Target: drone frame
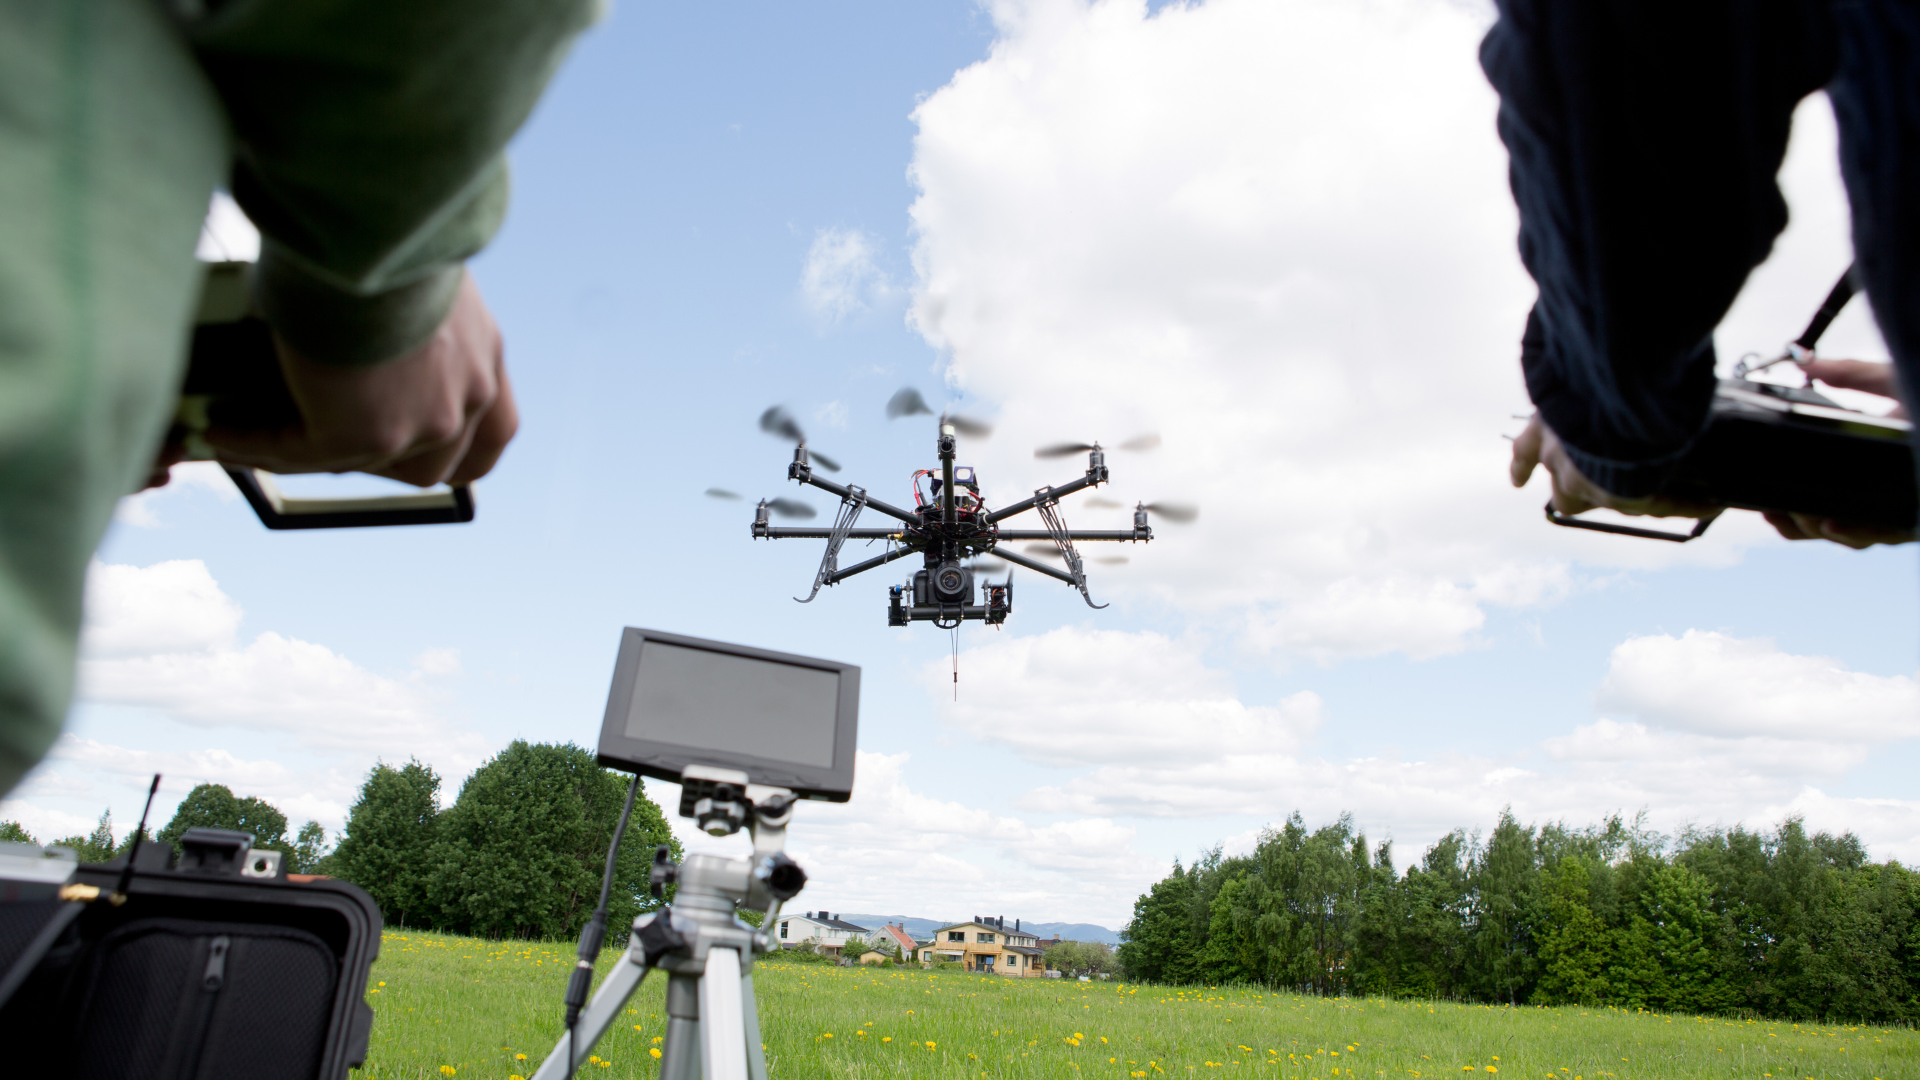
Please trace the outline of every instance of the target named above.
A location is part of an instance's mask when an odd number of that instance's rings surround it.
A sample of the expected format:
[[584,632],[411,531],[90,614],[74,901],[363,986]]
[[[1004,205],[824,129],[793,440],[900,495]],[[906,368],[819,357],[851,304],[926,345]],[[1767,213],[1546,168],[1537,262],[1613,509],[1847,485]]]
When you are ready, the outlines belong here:
[[[1076,587],[1091,608],[1106,607],[1091,600],[1083,561],[1075,542],[1151,542],[1153,534],[1144,505],[1136,506],[1132,530],[1070,530],[1060,516],[1059,499],[1109,480],[1103,449],[1094,443],[1085,474],[1063,485],[1040,487],[1030,497],[994,511],[976,498],[963,508],[955,482],[956,433],[953,424],[941,423],[937,444],[942,480],[935,502],[908,511],[874,498],[859,486],[838,484],[815,476],[804,443],[797,446],[788,474],[791,480],[818,488],[842,499],[834,524],[826,528],[775,527],[769,523],[769,501],[759,502],[751,532],[755,539],[825,539],[827,544],[809,596],[797,602],[811,602],[823,587],[917,553],[926,561],[909,586],[890,587],[889,626],[904,626],[924,620],[946,629],[972,619],[999,626],[1011,612],[1011,573],[1005,583],[984,583],[984,603],[974,603],[972,574],[963,561],[987,554]],[[1004,541],[1052,541],[1066,568],[1062,570],[998,547]],[[840,549],[848,539],[885,540],[891,545],[886,553],[842,569],[838,564]],[[1037,510],[1046,528],[1040,530],[1001,529],[1000,522],[1030,510]],[[900,521],[898,528],[856,528],[858,517],[869,507]]]

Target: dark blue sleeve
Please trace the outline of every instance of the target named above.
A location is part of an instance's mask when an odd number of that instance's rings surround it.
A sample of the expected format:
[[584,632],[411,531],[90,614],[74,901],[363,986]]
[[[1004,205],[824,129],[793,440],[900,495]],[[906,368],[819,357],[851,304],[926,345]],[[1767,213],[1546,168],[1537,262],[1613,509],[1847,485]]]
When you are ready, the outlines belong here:
[[1499,19],[1481,46],[1481,65],[1501,98],[1497,129],[1510,154],[1510,180],[1520,214],[1520,253],[1540,292],[1521,341],[1523,370],[1531,398],[1588,478],[1616,495],[1650,495],[1704,426],[1714,387],[1712,331],[1786,223],[1786,207],[1775,183],[1796,103],[1828,80],[1837,61],[1828,4],[1801,0],[1498,0]]

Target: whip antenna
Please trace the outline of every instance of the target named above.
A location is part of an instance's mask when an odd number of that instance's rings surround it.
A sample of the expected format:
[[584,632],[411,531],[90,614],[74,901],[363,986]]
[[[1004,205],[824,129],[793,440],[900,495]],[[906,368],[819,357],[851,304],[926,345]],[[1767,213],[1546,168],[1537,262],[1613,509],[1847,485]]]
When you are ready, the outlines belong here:
[[109,898],[109,902],[115,906],[123,905],[127,898],[127,892],[141,844],[143,840],[152,803],[162,778],[161,774],[156,773],[153,777],[143,811],[130,846],[126,862],[114,891]]

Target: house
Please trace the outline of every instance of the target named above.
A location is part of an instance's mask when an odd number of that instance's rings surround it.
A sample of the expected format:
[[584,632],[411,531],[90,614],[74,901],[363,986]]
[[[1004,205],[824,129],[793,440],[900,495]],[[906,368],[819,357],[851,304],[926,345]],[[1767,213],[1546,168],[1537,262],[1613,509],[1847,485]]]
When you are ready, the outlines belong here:
[[801,915],[782,916],[775,935],[782,948],[814,947],[824,952],[839,953],[851,943],[857,951],[864,951],[868,941],[869,929],[846,921],[833,918],[830,913],[809,911]]
[[889,952],[896,948],[903,959],[914,955],[917,942],[913,937],[905,932],[903,924],[887,924],[868,935],[868,942],[877,949]]
[[969,921],[940,927],[934,934],[932,942],[917,946],[914,954],[924,965],[939,961],[960,962],[968,970],[1014,977],[1042,977],[1046,974],[1043,953],[1036,936],[1022,931],[1018,918],[1009,929],[1003,917],[976,917]]
[[884,953],[871,948],[859,955],[858,962],[863,965],[885,965],[893,962],[893,957],[891,953]]

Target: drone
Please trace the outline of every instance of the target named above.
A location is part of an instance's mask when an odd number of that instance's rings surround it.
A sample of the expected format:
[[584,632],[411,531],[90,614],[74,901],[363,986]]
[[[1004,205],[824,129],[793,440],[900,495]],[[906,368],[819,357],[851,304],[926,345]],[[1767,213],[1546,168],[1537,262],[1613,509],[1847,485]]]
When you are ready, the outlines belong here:
[[[1059,502],[1063,498],[1109,481],[1105,452],[1098,442],[1064,444],[1037,449],[1035,457],[1048,458],[1087,452],[1087,471],[1064,485],[1039,487],[1030,497],[998,509],[986,506],[973,467],[957,465],[959,435],[984,437],[992,429],[963,416],[941,414],[937,430],[938,469],[918,469],[912,475],[914,506],[907,510],[874,497],[863,487],[840,484],[817,475],[815,465],[838,472],[838,464],[808,449],[803,431],[784,410],[775,406],[761,416],[761,429],[796,442],[788,479],[829,493],[841,499],[833,524],[827,528],[774,526],[769,515],[812,517],[812,509],[794,500],[762,499],[756,506],[751,535],[756,539],[825,539],[826,546],[809,595],[794,600],[808,604],[826,587],[915,554],[924,561],[907,583],[889,587],[888,626],[904,627],[920,621],[951,630],[972,619],[998,628],[1012,611],[1012,573],[1003,582],[976,581],[976,569],[969,562],[986,555],[1075,587],[1092,609],[1108,606],[1092,602],[1083,558],[1074,545],[1079,542],[1152,542],[1151,512],[1178,523],[1193,520],[1198,512],[1184,505],[1137,503],[1131,530],[1071,530],[1062,519]],[[839,563],[841,548],[850,539],[888,542],[886,553],[842,568]],[[890,417],[932,412],[917,391],[907,387],[887,404]],[[1004,545],[1026,541],[1041,542],[1027,549],[1058,558],[1058,568],[1011,551]],[[1039,514],[1043,529],[1009,529],[1001,523],[1031,510]],[[882,528],[857,528],[858,518],[869,508],[899,522]],[[1155,435],[1120,443],[1122,449],[1148,450],[1159,444]],[[733,498],[732,493],[713,489],[708,494]]]

